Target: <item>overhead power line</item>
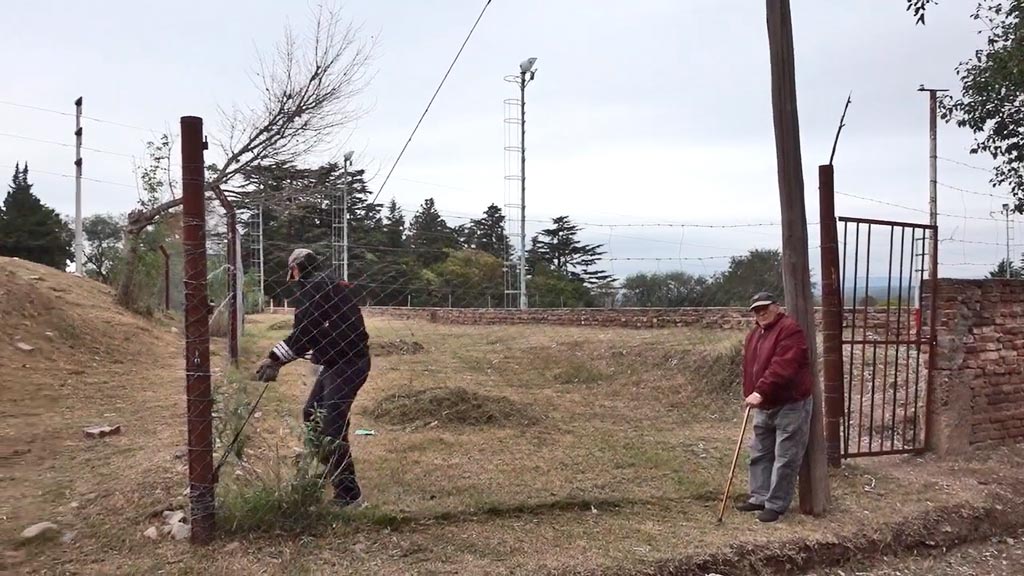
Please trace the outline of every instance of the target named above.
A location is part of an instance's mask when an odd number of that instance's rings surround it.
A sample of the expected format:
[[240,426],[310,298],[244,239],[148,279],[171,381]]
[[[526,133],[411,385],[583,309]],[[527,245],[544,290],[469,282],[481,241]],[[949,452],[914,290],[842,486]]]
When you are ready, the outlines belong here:
[[[66,143],[8,133],[0,132],[0,137],[5,137],[28,141],[69,148],[74,148],[75,144]],[[136,159],[133,155],[99,149],[90,147],[82,146],[81,149],[88,151],[131,159]]]
[[491,0],[486,0],[484,6],[440,82],[420,117],[391,167],[389,171],[371,203],[375,203],[380,194],[383,190],[409,145],[411,141],[440,91],[458,60],[484,14],[491,3]]
[[[82,115],[83,119],[95,122],[117,126],[124,128],[142,131],[149,133],[163,133],[164,130],[153,129],[90,116]],[[0,101],[0,105],[29,109],[71,117],[76,115],[73,113],[42,107],[6,101]]]
[[[83,176],[82,179],[91,182],[105,184],[128,188],[135,190],[139,189],[136,185],[110,181],[86,177]],[[48,171],[34,168],[30,168],[31,172],[41,174],[58,177],[74,179],[75,175]],[[2,167],[9,169],[16,168],[14,166],[3,164]]]

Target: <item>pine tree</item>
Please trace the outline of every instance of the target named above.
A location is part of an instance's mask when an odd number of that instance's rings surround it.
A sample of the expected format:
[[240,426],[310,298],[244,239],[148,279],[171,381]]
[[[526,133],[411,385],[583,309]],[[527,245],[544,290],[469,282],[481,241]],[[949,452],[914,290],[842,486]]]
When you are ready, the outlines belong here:
[[28,163],[23,166],[16,166],[0,215],[0,255],[21,258],[63,270],[73,255],[72,249],[74,237],[70,224],[66,221],[53,209],[43,204],[32,191],[33,186],[28,179]]
[[512,248],[507,239],[505,225],[505,217],[498,205],[492,204],[484,211],[483,217],[479,219],[473,219],[466,228],[463,242],[466,246],[492,255],[501,260],[506,260],[512,253]]
[[577,237],[581,228],[570,220],[568,216],[560,216],[553,219],[551,228],[545,229],[531,239],[531,246],[528,252],[528,265],[531,269],[542,263],[552,270],[562,274],[574,281],[593,286],[607,282],[612,276],[601,270],[593,268],[604,253],[599,244],[583,244]]
[[456,233],[441,216],[437,210],[433,199],[428,197],[410,221],[408,232],[408,246],[413,252],[415,257],[423,266],[428,267],[444,261],[447,257],[446,251],[455,249],[459,247],[459,241]]
[[402,248],[404,244],[403,241],[405,233],[405,219],[400,206],[393,197],[387,207],[387,212],[384,218],[384,237],[383,246],[387,248],[397,250]]
[[1024,269],[1012,261],[1004,258],[999,263],[996,268],[989,272],[987,277],[993,279],[1006,279],[1004,278],[1019,279],[1024,277]]

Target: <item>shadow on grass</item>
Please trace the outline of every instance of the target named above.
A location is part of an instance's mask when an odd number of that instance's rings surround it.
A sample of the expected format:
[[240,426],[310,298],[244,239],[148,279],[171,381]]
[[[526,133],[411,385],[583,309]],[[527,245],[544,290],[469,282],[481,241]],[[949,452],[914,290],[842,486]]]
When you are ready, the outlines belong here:
[[713,489],[702,489],[686,497],[648,499],[624,497],[565,497],[532,502],[488,503],[460,509],[425,513],[405,513],[372,506],[361,508],[340,508],[321,498],[322,491],[318,489],[307,492],[300,491],[281,494],[265,490],[249,490],[242,496],[221,499],[218,524],[225,535],[255,534],[312,534],[328,528],[369,526],[391,531],[408,530],[420,527],[524,517],[536,518],[556,514],[586,514],[622,512],[635,508],[683,508],[687,505],[702,505],[720,502],[721,495]]

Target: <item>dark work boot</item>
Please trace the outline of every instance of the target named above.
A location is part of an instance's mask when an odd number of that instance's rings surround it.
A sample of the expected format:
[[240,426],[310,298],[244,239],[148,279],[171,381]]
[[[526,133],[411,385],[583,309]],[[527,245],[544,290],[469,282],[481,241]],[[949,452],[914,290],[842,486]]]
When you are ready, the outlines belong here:
[[757,516],[757,521],[764,523],[770,523],[775,522],[780,519],[781,515],[779,512],[769,509],[763,509]]

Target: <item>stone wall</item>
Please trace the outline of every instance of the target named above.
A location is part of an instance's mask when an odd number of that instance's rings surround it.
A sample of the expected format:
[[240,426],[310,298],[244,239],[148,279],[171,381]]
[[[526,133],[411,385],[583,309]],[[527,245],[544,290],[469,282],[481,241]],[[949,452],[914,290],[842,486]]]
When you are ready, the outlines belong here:
[[[616,327],[640,329],[686,327],[746,330],[751,326],[752,318],[746,308],[611,308],[530,309],[525,311],[513,309],[387,307],[386,307],[365,307],[367,316],[409,320],[422,320],[446,324],[471,325],[506,325],[525,324],[571,326]],[[879,336],[887,329],[893,337],[897,329],[897,313],[883,308],[859,308],[854,322],[850,309],[846,311],[846,326],[855,325],[858,336],[866,325],[868,334]],[[911,310],[905,308],[900,316],[901,333],[904,338],[915,322]],[[816,316],[820,323],[820,309],[816,309]]]
[[1024,280],[951,280],[941,279],[939,283],[938,296],[939,316],[934,377],[934,395],[929,404],[931,424],[934,428],[929,447],[943,454],[961,454],[973,447],[1011,444],[1024,441]]

